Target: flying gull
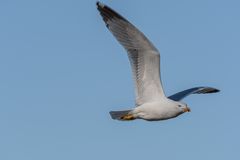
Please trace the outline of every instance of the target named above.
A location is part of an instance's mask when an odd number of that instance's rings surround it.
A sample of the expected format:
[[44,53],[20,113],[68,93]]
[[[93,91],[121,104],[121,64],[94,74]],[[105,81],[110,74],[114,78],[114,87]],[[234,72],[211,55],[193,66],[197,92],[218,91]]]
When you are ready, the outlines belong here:
[[96,4],[101,16],[107,27],[118,41],[125,49],[127,51],[128,55],[131,65],[133,77],[135,84],[135,92],[136,96],[135,103],[135,108],[129,110],[117,111],[111,111],[110,114],[113,119],[125,121],[133,120],[138,119],[143,119],[149,121],[153,121],[164,120],[176,117],[186,112],[190,112],[190,108],[184,103],[180,101],[187,96],[191,94],[199,94],[212,93],[219,92],[219,90],[211,87],[197,87],[185,90],[170,96],[166,97],[163,90],[160,77],[160,56],[159,52],[151,42],[147,38],[147,37],[125,18],[109,7],[101,2],[97,2]]

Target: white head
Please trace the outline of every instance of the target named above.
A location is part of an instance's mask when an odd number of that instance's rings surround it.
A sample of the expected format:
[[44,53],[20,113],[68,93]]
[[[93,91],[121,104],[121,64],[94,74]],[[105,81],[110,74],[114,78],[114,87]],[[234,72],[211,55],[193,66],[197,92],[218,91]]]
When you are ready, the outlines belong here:
[[166,114],[162,114],[165,116],[161,117],[163,119],[167,119],[176,117],[186,112],[190,112],[190,108],[187,105],[187,104],[180,102],[171,100],[167,102],[169,103],[167,104],[170,106],[166,106],[163,108],[167,110],[162,111],[162,112],[166,111]]
[[191,111],[189,107],[187,106],[188,105],[182,102],[176,102],[177,107],[180,108],[182,113],[189,112]]

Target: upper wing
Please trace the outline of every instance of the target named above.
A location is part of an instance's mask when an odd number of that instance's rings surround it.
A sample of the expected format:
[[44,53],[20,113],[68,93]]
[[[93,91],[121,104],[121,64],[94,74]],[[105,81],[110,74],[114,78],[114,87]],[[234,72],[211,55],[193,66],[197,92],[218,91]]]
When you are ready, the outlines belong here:
[[97,7],[107,27],[112,33],[119,42],[125,49],[127,51],[131,66],[135,83],[136,102],[136,106],[143,104],[143,103],[153,101],[159,99],[159,97],[164,96],[164,94],[161,83],[160,78],[160,55],[158,51],[148,39],[144,35],[144,34],[128,21],[109,7],[97,1]]
[[177,93],[168,97],[170,99],[171,99],[175,101],[179,101],[186,97],[187,96],[191,94],[199,94],[214,93],[219,92],[220,90],[210,87],[197,87],[189,89],[188,89]]

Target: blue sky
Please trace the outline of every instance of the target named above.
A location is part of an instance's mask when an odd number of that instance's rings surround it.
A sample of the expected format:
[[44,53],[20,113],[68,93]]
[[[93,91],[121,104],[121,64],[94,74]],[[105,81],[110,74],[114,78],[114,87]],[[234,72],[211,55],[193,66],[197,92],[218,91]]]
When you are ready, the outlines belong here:
[[240,40],[239,1],[207,0],[198,1],[186,0],[181,1],[175,0],[166,1],[108,0],[102,1],[119,12],[146,34],[161,52],[161,72],[165,93],[170,95],[181,90],[196,86],[211,86],[221,89],[220,94],[204,95],[193,95],[183,100],[191,107],[192,111],[175,119],[159,122],[146,122],[141,120],[129,122],[112,121],[108,113],[111,110],[130,108],[134,106],[134,92],[130,66],[125,52],[106,28],[96,9],[95,0],[70,1],[55,0],[29,1],[31,0],[13,1],[1,0],[0,5],[0,108],[0,160],[50,160],[55,159],[62,160],[69,159],[73,160],[86,159],[135,159],[142,160],[146,159],[211,160],[239,159],[240,132],[239,123],[239,96]]

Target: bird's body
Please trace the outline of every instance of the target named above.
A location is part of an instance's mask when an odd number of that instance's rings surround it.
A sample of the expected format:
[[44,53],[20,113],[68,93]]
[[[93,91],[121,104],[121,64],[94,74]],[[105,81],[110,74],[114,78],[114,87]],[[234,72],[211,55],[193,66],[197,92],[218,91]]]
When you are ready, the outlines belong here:
[[140,31],[126,19],[116,12],[109,7],[97,1],[97,7],[107,27],[122,46],[124,47],[128,54],[128,57],[130,61],[134,80],[135,84],[136,103],[136,107],[130,110],[116,111],[111,111],[110,113],[113,119],[122,120],[127,120],[142,119],[150,121],[164,120],[176,117],[181,114],[185,112],[191,111],[185,103],[180,102],[180,100],[187,96],[191,94],[208,93],[212,93],[220,91],[210,87],[197,87],[182,91],[173,95],[169,97],[166,97],[163,90],[160,77],[160,53],[141,31]]
[[172,101],[166,98],[165,99],[161,99],[158,101],[146,103],[133,109],[132,113],[134,117],[141,119],[144,119],[150,121],[164,120],[176,117],[181,114],[184,113],[184,109],[180,108],[181,107],[176,106],[175,102]]

